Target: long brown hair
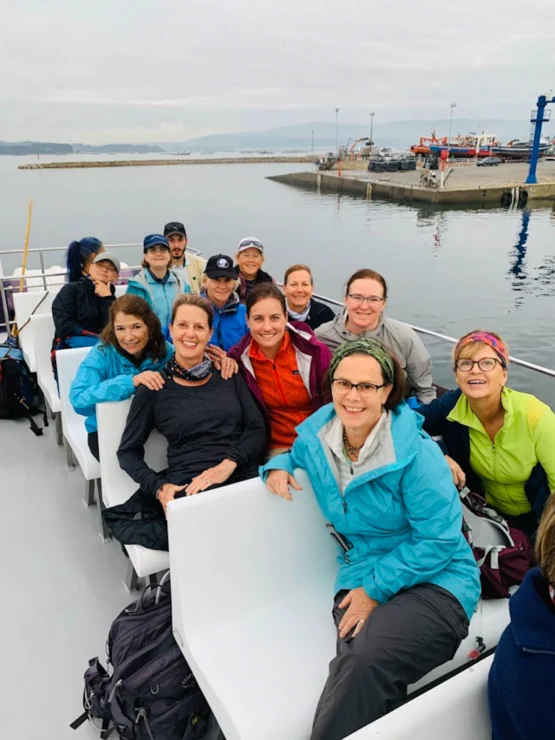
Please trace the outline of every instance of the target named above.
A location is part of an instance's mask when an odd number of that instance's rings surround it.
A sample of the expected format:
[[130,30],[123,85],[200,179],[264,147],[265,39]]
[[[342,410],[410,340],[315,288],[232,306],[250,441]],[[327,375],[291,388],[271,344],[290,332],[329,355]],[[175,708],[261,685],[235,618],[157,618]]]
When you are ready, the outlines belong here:
[[121,313],[139,318],[147,325],[149,339],[144,351],[145,355],[156,360],[161,360],[165,357],[167,350],[166,341],[163,335],[159,319],[146,300],[138,296],[130,294],[125,294],[114,301],[110,309],[110,315],[109,322],[100,335],[100,340],[106,345],[112,345],[117,351],[123,352],[117,339],[114,326],[117,314]]
[[544,575],[551,584],[555,584],[555,495],[551,494],[544,508],[536,537],[535,552],[536,559]]

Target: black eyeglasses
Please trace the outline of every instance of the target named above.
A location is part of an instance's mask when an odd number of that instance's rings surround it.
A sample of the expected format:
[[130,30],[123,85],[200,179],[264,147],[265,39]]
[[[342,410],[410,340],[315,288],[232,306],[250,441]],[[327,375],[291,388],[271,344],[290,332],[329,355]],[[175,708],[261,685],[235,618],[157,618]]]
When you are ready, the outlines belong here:
[[386,387],[387,383],[379,384],[381,385],[365,382],[354,384],[347,380],[338,378],[331,381],[334,391],[339,394],[344,395],[350,392],[354,388],[363,397],[373,396],[381,388]]
[[370,296],[366,297],[359,294],[348,294],[348,297],[354,305],[361,305],[366,302],[369,304],[376,304],[380,303],[384,301],[383,297],[374,296]]
[[505,367],[504,363],[500,360],[496,358],[485,358],[475,361],[469,358],[465,358],[463,359],[459,359],[455,364],[456,369],[463,372],[470,372],[476,364],[482,372],[492,372],[498,362],[503,367]]

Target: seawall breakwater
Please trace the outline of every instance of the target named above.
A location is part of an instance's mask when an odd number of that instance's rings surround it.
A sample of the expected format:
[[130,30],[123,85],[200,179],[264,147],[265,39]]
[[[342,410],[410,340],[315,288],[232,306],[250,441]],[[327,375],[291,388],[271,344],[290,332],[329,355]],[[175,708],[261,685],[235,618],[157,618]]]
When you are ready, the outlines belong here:
[[20,165],[17,169],[26,170],[94,168],[119,167],[162,166],[221,164],[261,164],[284,163],[310,163],[314,161],[314,157],[309,155],[302,156],[272,157],[244,157],[230,158],[174,159],[139,160],[113,160],[52,162]]

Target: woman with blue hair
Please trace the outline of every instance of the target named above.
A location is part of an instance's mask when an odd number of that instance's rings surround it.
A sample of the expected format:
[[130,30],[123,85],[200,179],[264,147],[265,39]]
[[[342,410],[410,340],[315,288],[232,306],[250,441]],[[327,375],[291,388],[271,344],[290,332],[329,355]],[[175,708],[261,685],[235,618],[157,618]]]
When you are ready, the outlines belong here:
[[97,255],[105,250],[101,241],[94,237],[86,237],[78,241],[71,242],[66,253],[66,263],[68,274],[68,282],[75,282],[79,280],[84,276],[88,275],[90,266]]

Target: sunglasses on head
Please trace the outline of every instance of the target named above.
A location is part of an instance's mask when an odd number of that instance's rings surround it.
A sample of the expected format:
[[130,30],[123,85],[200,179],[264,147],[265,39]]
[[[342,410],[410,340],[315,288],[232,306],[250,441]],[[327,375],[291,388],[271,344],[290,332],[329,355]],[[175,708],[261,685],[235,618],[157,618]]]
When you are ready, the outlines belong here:
[[248,239],[240,242],[239,247],[239,249],[246,247],[252,246],[262,250],[263,249],[263,245],[262,244],[259,240],[253,239]]

